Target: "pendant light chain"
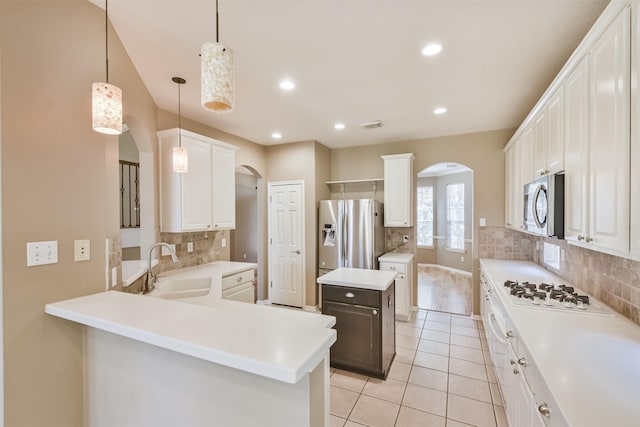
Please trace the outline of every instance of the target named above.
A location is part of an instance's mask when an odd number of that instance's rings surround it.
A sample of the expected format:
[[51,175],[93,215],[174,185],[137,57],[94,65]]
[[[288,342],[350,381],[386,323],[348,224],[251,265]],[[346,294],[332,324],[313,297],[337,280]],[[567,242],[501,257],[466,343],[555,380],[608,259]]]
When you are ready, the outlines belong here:
[[108,52],[109,54],[108,45],[108,0],[105,0],[105,47],[106,69],[106,83],[109,83],[109,63]]
[[218,9],[218,0],[216,0],[216,43],[220,42],[219,41],[219,28]]
[[181,87],[181,83],[178,83],[178,110],[179,116],[178,114],[179,142],[179,147],[182,147],[181,140]]

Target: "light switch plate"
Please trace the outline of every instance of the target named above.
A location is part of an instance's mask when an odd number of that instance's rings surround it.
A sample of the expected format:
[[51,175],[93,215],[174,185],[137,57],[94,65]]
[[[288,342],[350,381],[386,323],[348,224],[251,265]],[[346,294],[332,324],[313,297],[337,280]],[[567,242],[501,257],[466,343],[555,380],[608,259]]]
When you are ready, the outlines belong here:
[[222,238],[221,241],[221,247],[223,247],[223,248],[227,246],[227,242],[226,238]]
[[486,225],[486,218],[480,218],[479,221],[479,226],[481,227],[485,227]]
[[90,260],[90,240],[87,239],[83,240],[74,240],[74,261],[86,261]]
[[41,242],[27,242],[27,266],[34,266],[58,263],[58,250],[57,241],[45,241]]

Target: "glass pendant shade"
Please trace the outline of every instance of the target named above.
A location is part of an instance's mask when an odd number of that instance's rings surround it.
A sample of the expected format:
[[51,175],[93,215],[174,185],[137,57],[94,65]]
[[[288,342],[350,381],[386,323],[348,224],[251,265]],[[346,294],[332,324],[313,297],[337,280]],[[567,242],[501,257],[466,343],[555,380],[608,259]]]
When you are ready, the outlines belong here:
[[227,112],[231,111],[233,107],[234,87],[233,62],[233,52],[222,44],[217,42],[206,42],[201,49],[201,103],[204,108],[216,112]]
[[179,146],[173,148],[173,168],[174,172],[183,173],[188,172],[188,161],[187,148]]
[[114,135],[120,135],[122,131],[122,92],[120,88],[114,85],[107,83],[99,82],[92,84],[92,127],[94,131],[105,134]]

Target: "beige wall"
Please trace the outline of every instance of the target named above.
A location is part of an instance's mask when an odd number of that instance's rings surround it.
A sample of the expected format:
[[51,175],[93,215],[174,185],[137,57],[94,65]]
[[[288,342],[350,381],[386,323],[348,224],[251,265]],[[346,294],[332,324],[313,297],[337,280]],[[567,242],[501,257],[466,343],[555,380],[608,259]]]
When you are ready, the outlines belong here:
[[[3,1],[0,30],[2,35],[2,123],[3,289],[5,380],[5,426],[84,426],[82,330],[78,325],[43,314],[46,303],[98,292],[105,288],[105,238],[119,234],[118,211],[118,137],[100,135],[91,130],[91,83],[104,80],[104,12],[87,1]],[[135,139],[143,143],[155,138],[155,105],[112,30],[110,44],[111,82],[123,89],[125,121],[132,123]],[[47,266],[26,268],[26,241],[58,240],[59,263]],[[73,239],[91,239],[91,261],[73,262]]]
[[267,147],[268,157],[268,172],[267,176],[268,182],[290,181],[301,180],[305,182],[305,222],[304,226],[305,236],[304,260],[305,264],[305,304],[309,306],[317,306],[317,286],[315,282],[317,275],[317,201],[330,198],[329,187],[324,183],[328,180],[331,154],[328,148],[314,141],[301,142]]
[[[479,267],[477,244],[478,222],[480,218],[486,218],[487,226],[502,226],[504,222],[504,155],[502,149],[513,133],[513,129],[494,131],[399,142],[332,150],[331,161],[332,166],[331,179],[336,180],[375,178],[383,176],[383,164],[379,156],[385,155],[410,152],[415,154],[414,171],[420,171],[435,163],[453,162],[462,164],[474,170],[474,210],[473,261],[472,270],[474,277],[474,313],[478,314],[478,278],[477,271]],[[414,287],[414,302],[417,298],[417,291]]]

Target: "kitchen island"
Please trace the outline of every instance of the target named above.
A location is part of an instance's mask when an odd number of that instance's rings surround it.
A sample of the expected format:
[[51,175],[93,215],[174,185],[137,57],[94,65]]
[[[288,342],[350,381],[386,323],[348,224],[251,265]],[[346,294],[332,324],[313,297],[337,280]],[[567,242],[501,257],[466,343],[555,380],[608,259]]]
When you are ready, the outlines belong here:
[[318,278],[317,282],[322,285],[322,313],[336,317],[335,328],[338,334],[338,338],[330,353],[331,366],[383,379],[386,378],[395,355],[395,272],[352,268],[338,268]]
[[[329,426],[329,349],[336,339],[336,333],[331,328],[335,321],[334,317],[220,299],[215,291],[206,297],[206,305],[113,291],[109,291],[46,305],[45,310],[48,314],[85,325],[85,395],[87,424],[93,426],[173,426],[177,425],[282,426]],[[215,277],[211,288],[219,289],[221,277]]]

